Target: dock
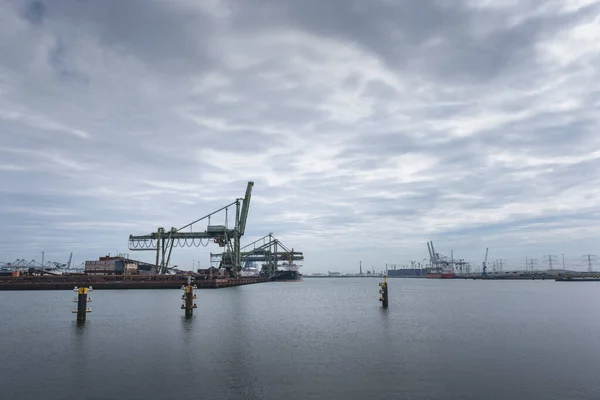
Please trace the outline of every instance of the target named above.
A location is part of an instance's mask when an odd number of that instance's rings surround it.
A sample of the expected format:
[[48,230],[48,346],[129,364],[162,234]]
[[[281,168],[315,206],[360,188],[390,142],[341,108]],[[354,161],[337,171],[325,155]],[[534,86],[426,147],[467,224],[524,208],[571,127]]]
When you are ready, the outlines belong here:
[[[74,286],[92,286],[94,290],[111,289],[179,289],[187,283],[187,277],[183,275],[161,275],[133,276],[120,276],[116,275],[96,276],[87,275],[71,276],[34,276],[4,277],[0,278],[0,291],[19,290],[72,290]],[[198,289],[213,289],[268,282],[269,278],[258,277],[214,278],[203,276],[195,276],[195,284]]]
[[[281,266],[284,272],[293,270],[297,275],[299,266],[294,262],[304,260],[303,253],[287,247],[270,233],[264,237],[242,247],[240,243],[245,231],[254,181],[248,181],[245,196],[178,228],[165,229],[162,225],[149,233],[140,235],[129,235],[128,250],[138,252],[150,252],[155,261],[152,263],[129,257],[129,253],[120,253],[115,256],[100,256],[98,260],[85,260],[83,272],[78,268],[72,269],[72,252],[67,263],[45,262],[42,250],[42,263],[20,259],[13,263],[0,263],[0,291],[13,290],[71,290],[75,287],[92,287],[96,289],[178,289],[189,285],[188,277],[194,280],[194,289],[222,288],[268,282],[276,279]],[[195,268],[195,263],[189,271],[172,264],[171,256],[174,248],[189,248],[206,247],[210,243],[216,243],[221,249],[218,253],[210,253],[210,267],[206,269]],[[259,275],[243,276],[243,270],[254,271]],[[261,264],[261,271],[255,267],[256,262]]]
[[458,275],[456,279],[488,280],[554,280],[557,274],[553,274],[545,272],[535,272],[519,272],[498,274],[494,273],[494,274],[489,273],[485,274],[468,274]]
[[457,275],[457,279],[490,280],[544,280],[567,281],[600,281],[600,273],[596,272],[567,271],[561,270],[541,270],[539,271],[514,271],[498,272],[483,274],[469,274]]
[[575,277],[567,275],[566,276],[560,275],[555,278],[555,281],[560,282],[600,282],[600,275],[595,276],[579,277]]

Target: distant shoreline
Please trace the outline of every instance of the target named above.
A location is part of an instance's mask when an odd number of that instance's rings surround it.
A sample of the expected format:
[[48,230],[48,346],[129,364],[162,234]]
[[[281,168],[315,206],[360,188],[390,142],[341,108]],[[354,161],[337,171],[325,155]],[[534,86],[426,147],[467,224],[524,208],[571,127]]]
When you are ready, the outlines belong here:
[[383,275],[378,275],[373,274],[369,275],[348,275],[330,276],[326,275],[324,276],[316,275],[318,276],[310,275],[304,275],[301,277],[306,278],[383,278]]

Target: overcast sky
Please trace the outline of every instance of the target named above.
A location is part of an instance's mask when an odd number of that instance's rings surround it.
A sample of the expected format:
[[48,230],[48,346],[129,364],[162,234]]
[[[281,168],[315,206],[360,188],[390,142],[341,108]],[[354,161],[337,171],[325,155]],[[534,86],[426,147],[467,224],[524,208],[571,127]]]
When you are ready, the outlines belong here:
[[[439,252],[479,263],[490,246],[490,261],[501,259],[510,266],[523,268],[526,256],[536,258],[540,268],[546,255],[565,256],[568,266],[580,269],[582,254],[597,254],[600,210],[600,110],[600,5],[598,1],[572,0],[355,1],[347,0],[170,0],[34,1],[0,0],[0,262],[42,257],[65,262],[72,251],[77,262],[127,250],[128,234],[146,234],[160,226],[177,228],[242,196],[249,179],[255,183],[244,244],[272,231],[284,244],[305,253],[304,272],[358,270],[358,263],[381,270],[386,262],[401,264],[427,257],[426,241],[433,240]],[[219,252],[217,245],[202,249],[174,250],[173,263],[191,267],[193,259],[207,267],[210,251]],[[150,253],[130,253],[131,257],[152,260]]]

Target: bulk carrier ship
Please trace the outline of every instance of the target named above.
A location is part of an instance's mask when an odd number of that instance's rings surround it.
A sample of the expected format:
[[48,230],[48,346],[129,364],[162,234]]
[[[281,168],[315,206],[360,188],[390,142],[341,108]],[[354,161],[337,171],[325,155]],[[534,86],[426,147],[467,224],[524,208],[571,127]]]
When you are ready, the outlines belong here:
[[271,277],[271,281],[302,281],[302,275],[299,271],[300,266],[292,262],[285,262],[280,264],[278,269]]

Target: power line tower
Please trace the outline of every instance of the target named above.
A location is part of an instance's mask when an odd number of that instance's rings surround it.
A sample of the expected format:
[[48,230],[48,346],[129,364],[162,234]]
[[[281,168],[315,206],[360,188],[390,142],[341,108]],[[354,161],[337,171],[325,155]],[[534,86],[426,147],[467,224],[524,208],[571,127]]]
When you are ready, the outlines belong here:
[[503,259],[498,259],[497,261],[497,265],[498,271],[503,271],[504,263],[505,260]]
[[548,255],[543,257],[545,258],[544,260],[545,264],[547,262],[549,266],[549,269],[552,270],[553,268],[553,263],[556,263],[556,260],[557,256],[553,255]]
[[531,258],[527,261],[529,261],[530,270],[534,272],[535,266],[537,263],[537,259],[531,259]]
[[499,272],[499,265],[498,260],[494,260],[492,264],[493,264],[493,269],[495,272]]
[[588,267],[588,272],[593,272],[592,264],[597,256],[595,255],[588,254],[583,256],[585,262],[587,263]]

